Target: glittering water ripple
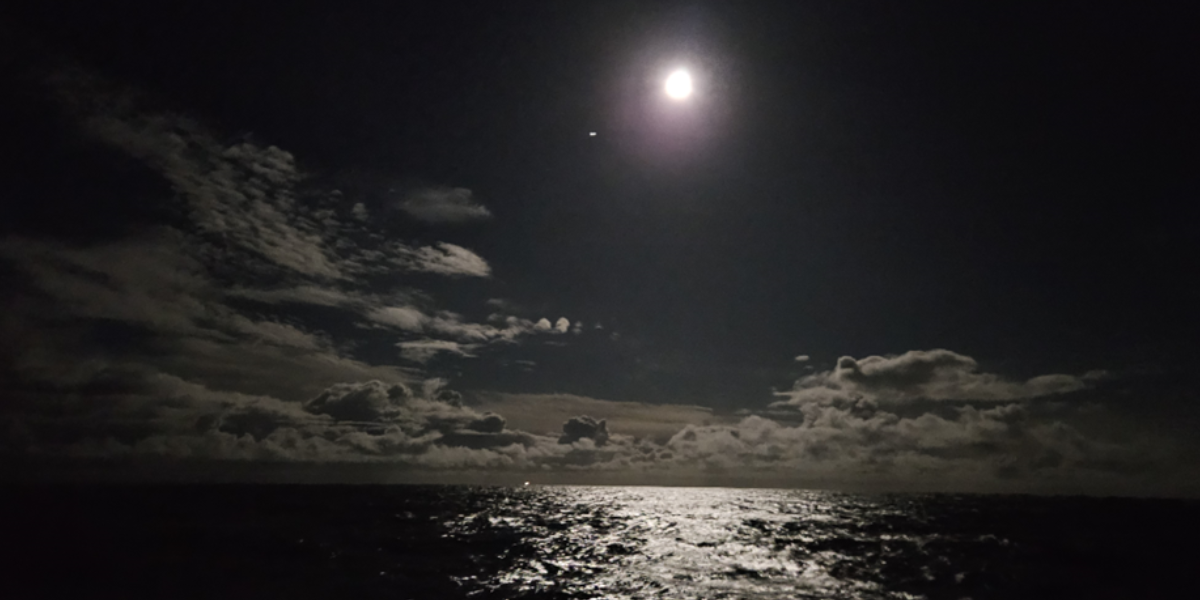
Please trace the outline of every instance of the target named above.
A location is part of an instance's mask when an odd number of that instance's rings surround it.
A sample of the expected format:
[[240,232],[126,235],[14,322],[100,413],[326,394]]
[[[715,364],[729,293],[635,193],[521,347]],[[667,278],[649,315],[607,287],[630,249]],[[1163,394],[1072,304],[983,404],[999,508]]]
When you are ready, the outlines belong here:
[[[13,489],[4,545],[18,589],[39,589],[38,597],[307,598],[478,599],[758,599],[787,598],[952,600],[1169,597],[1172,590],[1189,588],[1199,552],[1193,538],[1200,529],[1200,505],[1193,501],[964,495],[859,495],[809,491],[622,487],[483,488],[446,486],[317,487],[313,486],[166,486]],[[64,576],[39,577],[50,566]]]
[[[450,525],[451,535],[469,539],[505,531],[524,535],[511,566],[491,577],[472,582],[479,592],[502,593],[511,596],[557,594],[562,597],[665,598],[916,598],[924,596],[885,584],[907,583],[913,588],[935,584],[949,561],[928,556],[923,547],[933,540],[951,541],[945,536],[886,532],[890,528],[920,529],[921,513],[889,501],[815,492],[686,488],[616,488],[561,487],[521,490],[483,514],[465,515]],[[957,573],[955,583],[961,584],[964,577]]]

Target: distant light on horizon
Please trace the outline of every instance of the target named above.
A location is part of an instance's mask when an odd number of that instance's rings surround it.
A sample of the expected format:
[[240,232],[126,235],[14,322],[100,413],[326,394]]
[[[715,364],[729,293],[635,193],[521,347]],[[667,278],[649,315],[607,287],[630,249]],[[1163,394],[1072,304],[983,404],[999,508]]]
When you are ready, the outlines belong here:
[[671,73],[666,80],[665,85],[665,90],[668,96],[677,100],[682,100],[686,99],[692,94],[693,88],[691,76],[686,70],[680,69]]

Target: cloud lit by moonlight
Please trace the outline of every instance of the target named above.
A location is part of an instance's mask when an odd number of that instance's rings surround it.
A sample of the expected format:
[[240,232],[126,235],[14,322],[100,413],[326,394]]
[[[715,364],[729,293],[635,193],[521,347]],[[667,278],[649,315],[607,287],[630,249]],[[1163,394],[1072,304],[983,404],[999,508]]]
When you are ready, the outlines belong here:
[[668,96],[676,100],[683,100],[689,97],[693,90],[692,81],[689,74],[686,70],[680,69],[671,73],[666,80],[665,85],[665,90]]

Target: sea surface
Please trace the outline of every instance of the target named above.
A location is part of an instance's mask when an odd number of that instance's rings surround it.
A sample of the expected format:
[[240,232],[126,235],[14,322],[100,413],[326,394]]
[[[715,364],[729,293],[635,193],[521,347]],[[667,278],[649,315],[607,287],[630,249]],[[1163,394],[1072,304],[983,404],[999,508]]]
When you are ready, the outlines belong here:
[[5,598],[305,598],[480,599],[641,598],[698,599],[832,598],[836,599],[1133,598],[1198,597],[1200,503],[1194,501],[979,495],[870,495],[790,490],[628,487],[294,486],[65,486],[0,488],[6,498],[1,543]]

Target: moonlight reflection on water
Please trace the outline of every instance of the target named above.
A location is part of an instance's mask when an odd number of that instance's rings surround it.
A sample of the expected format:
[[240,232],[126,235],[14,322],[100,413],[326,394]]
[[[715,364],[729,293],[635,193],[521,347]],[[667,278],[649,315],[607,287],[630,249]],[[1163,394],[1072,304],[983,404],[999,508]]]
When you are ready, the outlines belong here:
[[694,488],[625,488],[559,487],[528,490],[528,496],[513,495],[484,512],[466,515],[450,524],[453,534],[468,538],[505,530],[526,533],[524,556],[490,579],[477,582],[488,590],[522,594],[555,591],[566,594],[593,593],[623,597],[722,598],[865,597],[898,598],[918,597],[902,592],[888,592],[878,580],[882,563],[873,566],[868,563],[882,554],[905,552],[926,540],[912,535],[885,535],[871,541],[858,539],[856,534],[875,520],[895,515],[903,507],[877,506],[851,497],[812,492]]
[[10,490],[14,505],[0,549],[13,558],[14,589],[34,592],[16,597],[327,598],[546,599],[621,598],[709,599],[826,598],[832,599],[1101,598],[1162,597],[1189,584],[1197,553],[1191,537],[1200,527],[1200,505],[1192,501],[979,495],[867,495],[793,490],[625,487],[516,486],[487,488],[452,486],[229,486],[33,487]]
[[549,487],[502,496],[488,509],[449,522],[451,533],[468,539],[509,530],[522,538],[512,563],[494,576],[462,582],[505,597],[711,598],[895,598],[1040,597],[1044,594],[1081,593],[1093,586],[1113,592],[1126,583],[1143,584],[1112,580],[1096,586],[1098,571],[1108,561],[1122,562],[1127,573],[1138,569],[1119,555],[1138,546],[1119,526],[1102,531],[1077,526],[1122,505],[1095,499],[1055,499],[1003,496],[869,496],[807,491],[683,488]]

